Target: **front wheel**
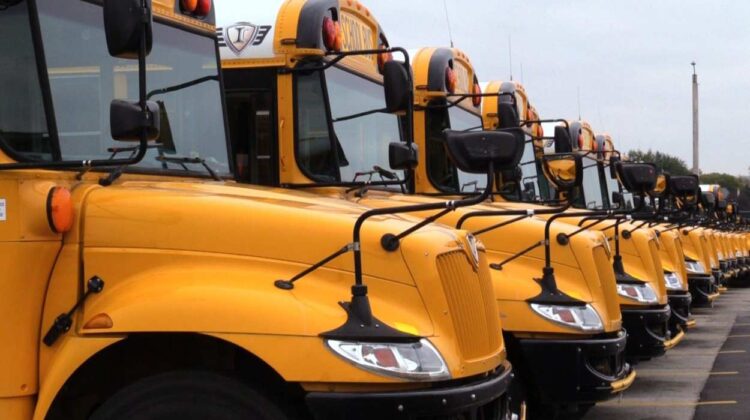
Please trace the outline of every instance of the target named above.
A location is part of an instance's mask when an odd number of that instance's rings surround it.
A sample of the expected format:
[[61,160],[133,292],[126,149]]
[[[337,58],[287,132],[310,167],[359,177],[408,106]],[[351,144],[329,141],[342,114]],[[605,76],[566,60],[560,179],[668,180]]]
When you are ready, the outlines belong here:
[[93,413],[90,420],[229,420],[240,419],[263,420],[284,420],[288,417],[271,401],[253,389],[238,381],[212,372],[194,371],[179,371],[160,374],[136,381],[117,392],[108,399]]

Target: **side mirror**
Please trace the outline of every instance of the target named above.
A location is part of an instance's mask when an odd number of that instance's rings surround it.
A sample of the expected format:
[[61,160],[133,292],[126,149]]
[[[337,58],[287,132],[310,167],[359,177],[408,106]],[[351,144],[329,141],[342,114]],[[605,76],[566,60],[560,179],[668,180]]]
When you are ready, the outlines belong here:
[[649,193],[650,196],[655,198],[662,197],[668,192],[668,175],[664,174],[661,174],[657,176],[655,187]]
[[642,194],[655,189],[657,178],[655,165],[648,163],[640,163],[624,162],[618,161],[615,165],[618,178],[624,187],[629,191],[635,194]]
[[671,194],[677,197],[686,197],[695,194],[699,187],[698,178],[694,176],[671,176],[669,179],[669,190]]
[[555,187],[558,191],[568,192],[581,185],[583,177],[583,166],[581,157],[573,153],[557,153],[542,156],[542,168],[545,176]]
[[147,105],[149,116],[148,124],[144,127],[143,118],[143,112],[139,103],[120,100],[112,100],[110,107],[110,120],[111,134],[113,139],[119,141],[140,141],[143,129],[145,128],[147,133],[146,140],[151,141],[158,139],[160,134],[160,111],[159,106],[156,102],[148,101]]
[[[152,15],[151,0],[103,0],[104,27],[109,54],[114,57],[130,59],[137,59],[141,50],[141,42],[145,36],[146,56],[150,53],[152,46]],[[146,22],[144,28],[144,11],[143,4],[145,4]]]
[[624,198],[622,194],[618,191],[614,191],[613,190],[611,200],[612,198],[612,203],[614,203],[621,207],[623,203]]
[[404,142],[393,142],[389,144],[389,165],[392,170],[407,170],[415,168],[418,163],[418,149],[415,143],[408,144]]
[[501,98],[498,99],[497,112],[498,117],[499,121],[498,129],[518,128],[520,125],[520,120],[518,115],[516,106],[512,102],[506,101],[502,101]]
[[572,143],[569,131],[565,126],[555,126],[554,137],[555,153],[568,153],[572,152]]
[[385,63],[383,67],[384,88],[386,107],[387,113],[397,113],[407,111],[410,106],[410,94],[412,87],[410,82],[409,71],[404,63],[392,60]]
[[501,171],[515,168],[519,164],[524,146],[523,138],[506,132],[492,131],[467,132],[448,130],[444,130],[444,134],[447,151],[451,159],[458,169],[470,173],[488,173],[491,168],[495,171]]

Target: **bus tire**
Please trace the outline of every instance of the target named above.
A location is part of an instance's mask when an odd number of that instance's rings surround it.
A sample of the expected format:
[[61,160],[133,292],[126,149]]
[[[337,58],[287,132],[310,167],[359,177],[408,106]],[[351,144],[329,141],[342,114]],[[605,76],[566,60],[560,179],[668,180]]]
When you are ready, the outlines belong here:
[[288,417],[270,400],[252,388],[234,379],[211,372],[203,371],[176,371],[156,375],[139,380],[119,390],[95,410],[89,420],[202,420],[206,419],[219,420],[241,419],[264,420],[284,420]]

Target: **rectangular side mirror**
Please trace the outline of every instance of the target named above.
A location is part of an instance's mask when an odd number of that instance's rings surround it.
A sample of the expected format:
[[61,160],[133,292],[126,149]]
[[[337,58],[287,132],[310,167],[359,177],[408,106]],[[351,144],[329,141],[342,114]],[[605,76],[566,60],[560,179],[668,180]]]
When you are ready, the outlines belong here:
[[494,171],[514,169],[519,164],[524,146],[523,136],[516,136],[510,133],[495,131],[466,132],[449,130],[444,131],[445,142],[449,156],[458,169],[470,173],[488,173],[491,166]]
[[555,153],[568,153],[572,152],[572,144],[570,134],[568,129],[564,126],[559,125],[554,127],[554,137]]
[[615,166],[619,180],[627,190],[635,194],[644,194],[654,189],[657,181],[656,166],[649,163],[643,163],[621,162],[615,162]]
[[612,204],[616,204],[618,208],[622,207],[623,199],[623,195],[618,191],[614,191],[613,190],[611,200],[612,198]]
[[504,96],[499,96],[497,108],[497,114],[499,122],[498,129],[518,128],[520,125],[520,121],[516,107],[509,99],[503,100]]
[[410,95],[412,88],[410,81],[409,70],[404,63],[392,60],[384,63],[383,70],[384,86],[384,90],[386,106],[386,112],[393,113],[406,112],[410,106]]
[[145,127],[147,131],[147,141],[158,140],[160,133],[160,114],[159,105],[155,102],[149,101],[147,104],[149,115],[148,121],[144,121],[144,116],[139,103],[120,100],[112,100],[110,107],[110,120],[111,134],[113,139],[119,141],[140,141],[143,128]]
[[393,142],[389,144],[389,165],[392,170],[409,170],[415,168],[418,163],[418,152],[417,145],[413,143],[408,144],[404,142]]
[[104,26],[109,54],[114,57],[129,59],[137,59],[141,48],[141,41],[145,36],[146,56],[150,53],[152,46],[152,17],[151,0],[103,0],[103,8]]

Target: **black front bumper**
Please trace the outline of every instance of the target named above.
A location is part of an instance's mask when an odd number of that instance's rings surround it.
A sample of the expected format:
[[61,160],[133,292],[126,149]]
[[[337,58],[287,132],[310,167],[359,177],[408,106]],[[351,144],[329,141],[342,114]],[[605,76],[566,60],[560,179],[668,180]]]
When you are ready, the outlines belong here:
[[616,384],[625,380],[631,375],[632,368],[625,360],[625,353],[627,335],[624,330],[614,335],[585,339],[517,339],[521,355],[524,364],[522,372],[530,377],[523,379],[532,386],[543,402],[549,404],[566,404],[591,403],[608,399],[624,389]]
[[714,275],[704,274],[688,274],[688,278],[689,290],[693,300],[693,305],[704,306],[710,306],[717,295],[718,289],[714,279]]
[[500,419],[505,407],[505,394],[512,379],[512,369],[510,363],[506,362],[490,375],[478,379],[449,381],[434,384],[431,388],[394,392],[310,392],[305,396],[306,403],[313,417],[317,419],[335,420],[340,419],[426,419],[434,418],[445,419],[479,418]]
[[647,360],[653,357],[663,355],[666,351],[665,343],[671,336],[669,329],[669,319],[672,312],[668,304],[664,306],[655,308],[621,307],[623,326],[628,334],[626,353],[627,358],[632,361]]
[[673,337],[680,331],[685,331],[687,328],[691,313],[690,312],[692,297],[688,291],[668,291],[668,300],[671,311],[671,315],[669,319],[669,328],[670,332]]

